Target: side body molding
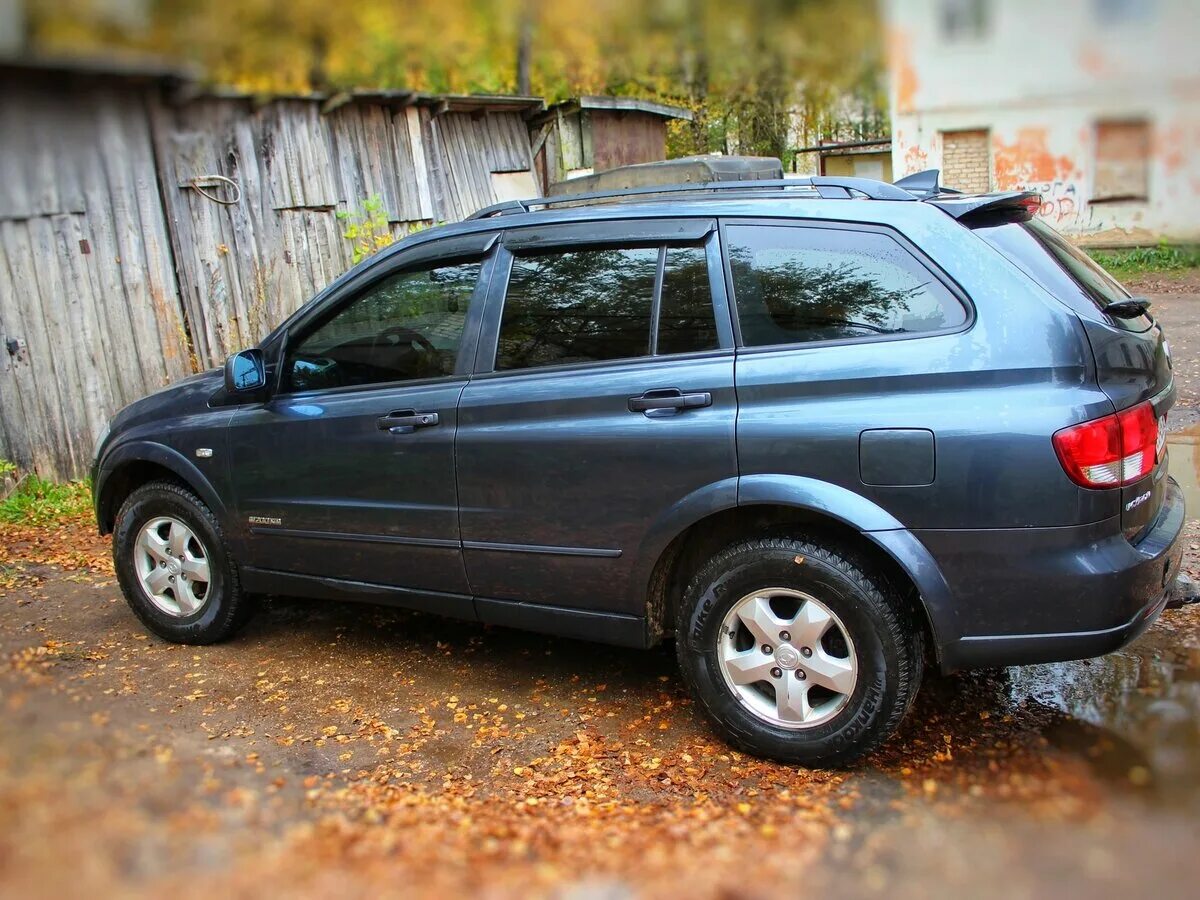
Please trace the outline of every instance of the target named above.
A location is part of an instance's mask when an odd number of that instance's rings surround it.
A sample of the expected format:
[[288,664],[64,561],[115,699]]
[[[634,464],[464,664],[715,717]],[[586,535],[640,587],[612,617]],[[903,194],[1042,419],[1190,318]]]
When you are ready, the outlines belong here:
[[177,450],[159,443],[141,440],[134,440],[119,445],[105,454],[96,476],[95,495],[97,499],[97,518],[103,534],[111,530],[113,523],[105,513],[115,514],[116,510],[109,510],[112,485],[111,476],[127,464],[139,462],[153,463],[168,469],[193,488],[222,524],[232,539],[237,530],[230,528],[228,509],[219,494],[198,467]]

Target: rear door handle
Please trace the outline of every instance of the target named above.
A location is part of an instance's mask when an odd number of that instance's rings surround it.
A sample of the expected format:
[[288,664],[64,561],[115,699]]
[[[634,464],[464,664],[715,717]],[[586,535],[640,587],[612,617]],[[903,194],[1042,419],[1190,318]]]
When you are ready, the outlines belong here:
[[712,406],[712,397],[710,392],[692,392],[686,393],[674,388],[645,391],[642,396],[629,398],[628,407],[631,412],[642,412],[649,417],[661,417],[673,415],[682,410],[707,407]]
[[418,428],[435,426],[439,424],[439,414],[435,412],[417,412],[413,410],[398,410],[381,417],[377,421],[379,429],[388,431],[393,434],[404,434],[411,433]]

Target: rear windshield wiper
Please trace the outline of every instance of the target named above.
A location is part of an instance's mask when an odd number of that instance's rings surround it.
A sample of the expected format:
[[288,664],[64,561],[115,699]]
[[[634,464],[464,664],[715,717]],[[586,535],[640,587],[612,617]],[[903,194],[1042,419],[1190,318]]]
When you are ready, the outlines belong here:
[[1150,300],[1140,297],[1130,297],[1110,302],[1101,309],[1107,315],[1123,319],[1133,319],[1146,314],[1151,304]]

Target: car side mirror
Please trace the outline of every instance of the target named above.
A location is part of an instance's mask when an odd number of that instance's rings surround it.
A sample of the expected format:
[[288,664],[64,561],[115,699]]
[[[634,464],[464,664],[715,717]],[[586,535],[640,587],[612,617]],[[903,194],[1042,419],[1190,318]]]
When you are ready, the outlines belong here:
[[244,394],[262,390],[266,385],[266,368],[262,351],[256,347],[232,354],[225,363],[224,376],[225,389],[232,394]]

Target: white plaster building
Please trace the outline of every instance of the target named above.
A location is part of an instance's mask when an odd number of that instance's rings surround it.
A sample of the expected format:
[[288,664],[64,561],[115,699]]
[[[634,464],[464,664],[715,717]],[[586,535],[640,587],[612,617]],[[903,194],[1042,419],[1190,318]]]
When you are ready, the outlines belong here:
[[1085,243],[1111,245],[1200,240],[1200,0],[883,0],[888,32],[894,173],[898,177],[928,168],[943,169],[943,184],[968,190],[1035,189],[1043,193],[1042,215],[1058,228]]

